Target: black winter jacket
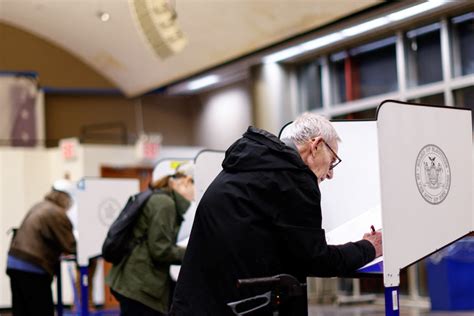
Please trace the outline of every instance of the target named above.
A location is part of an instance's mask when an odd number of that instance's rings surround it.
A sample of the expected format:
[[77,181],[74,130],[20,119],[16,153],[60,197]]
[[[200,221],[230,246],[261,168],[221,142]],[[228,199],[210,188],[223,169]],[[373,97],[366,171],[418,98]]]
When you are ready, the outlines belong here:
[[171,315],[213,316],[234,315],[226,303],[261,294],[265,291],[240,289],[236,287],[236,279],[271,276],[283,273],[291,274],[302,280],[307,276],[337,276],[347,274],[374,259],[375,251],[370,242],[364,240],[337,246],[327,245],[324,231],[321,227],[322,218],[320,202],[321,198],[317,178],[301,159],[298,152],[282,143],[277,137],[263,130],[250,126],[246,133],[227,150],[223,164],[223,170],[211,184],[200,201],[175,292]]

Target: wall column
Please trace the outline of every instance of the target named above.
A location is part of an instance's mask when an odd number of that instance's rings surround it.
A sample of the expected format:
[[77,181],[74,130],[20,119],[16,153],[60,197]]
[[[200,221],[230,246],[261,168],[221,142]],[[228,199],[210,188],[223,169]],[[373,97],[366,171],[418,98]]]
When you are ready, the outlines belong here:
[[277,135],[284,124],[293,119],[292,114],[292,110],[290,100],[290,86],[288,76],[283,66],[277,63],[268,63],[257,66],[252,69],[252,93],[254,109],[254,125]]

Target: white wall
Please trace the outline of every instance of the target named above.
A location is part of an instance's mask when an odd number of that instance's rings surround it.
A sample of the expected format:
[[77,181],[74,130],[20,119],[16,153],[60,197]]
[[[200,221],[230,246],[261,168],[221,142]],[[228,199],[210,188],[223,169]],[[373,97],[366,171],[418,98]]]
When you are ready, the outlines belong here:
[[[78,167],[75,163],[65,163],[64,168],[70,172],[72,179],[77,180],[83,176],[94,177],[100,177],[100,170],[103,165],[120,167],[121,166],[132,166],[141,164],[137,158],[134,146],[110,145],[81,145],[78,153],[80,157],[77,159],[81,162]],[[178,158],[183,157],[190,158],[194,158],[198,152],[202,150],[202,147],[165,146],[161,148],[158,159],[169,158]],[[73,176],[76,174],[80,174],[77,178]]]
[[214,149],[225,150],[246,131],[247,127],[252,124],[252,117],[251,102],[247,86],[243,82],[216,90],[203,96],[202,100],[203,106],[203,110],[200,116],[197,120],[197,128],[196,135],[198,144],[209,149]]
[[83,164],[84,168],[82,176],[95,177],[100,177],[100,170],[102,165],[115,166],[130,166],[138,163],[135,153],[135,147],[131,146],[105,145],[83,145],[84,151],[84,155]]
[[11,235],[6,235],[7,230],[11,227],[18,227],[27,211],[32,205],[41,200],[51,187],[52,182],[50,158],[52,153],[47,150],[4,148],[0,148],[0,274],[3,274],[0,278],[0,307],[10,306],[10,298],[9,279],[5,274],[7,253],[11,237]]
[[184,158],[195,158],[199,152],[206,148],[202,147],[194,147],[172,146],[166,146],[161,149],[159,157],[159,160],[165,159]]

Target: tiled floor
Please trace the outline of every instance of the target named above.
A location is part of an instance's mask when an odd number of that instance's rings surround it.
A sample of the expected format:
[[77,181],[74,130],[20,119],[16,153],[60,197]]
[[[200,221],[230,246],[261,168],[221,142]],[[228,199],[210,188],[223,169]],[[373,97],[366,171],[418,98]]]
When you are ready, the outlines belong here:
[[[116,310],[96,310],[98,311],[88,313],[91,316],[119,316],[120,312]],[[63,316],[76,316],[81,315],[77,313],[79,312],[73,312],[69,310],[65,310],[63,313]],[[12,316],[11,312],[4,311],[0,311],[0,316]],[[41,316],[41,313],[39,313],[38,316]]]
[[[346,306],[324,305],[310,305],[308,316],[384,316],[385,314],[384,305],[367,304],[369,305]],[[455,311],[431,311],[426,308],[407,307],[401,306],[400,313],[401,316],[474,316],[474,311],[459,312]],[[98,311],[90,314],[90,316],[119,316],[119,311]],[[77,314],[69,311],[65,311],[64,316],[76,316]],[[11,316],[11,313],[5,312],[0,312],[0,316]]]
[[[354,306],[324,306],[310,305],[309,310],[309,316],[360,316],[364,315],[373,316],[385,316],[385,311],[384,306],[371,304],[372,305]],[[400,313],[401,316],[474,316],[474,311],[465,312],[445,311],[431,311],[426,308],[407,307],[401,306]]]

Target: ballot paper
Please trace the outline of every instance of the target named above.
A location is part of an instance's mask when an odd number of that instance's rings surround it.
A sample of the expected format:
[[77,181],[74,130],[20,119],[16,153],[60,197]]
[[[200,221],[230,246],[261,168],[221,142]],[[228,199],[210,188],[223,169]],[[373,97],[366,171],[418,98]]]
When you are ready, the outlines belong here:
[[358,241],[362,239],[364,234],[371,232],[371,226],[373,225],[376,230],[382,229],[381,208],[379,204],[363,213],[341,225],[335,228],[330,231],[326,232],[326,239],[328,244],[335,245],[344,244],[348,242],[354,242]]
[[[364,234],[371,232],[371,226],[373,225],[376,231],[382,229],[381,207],[380,205],[376,205],[365,212],[330,231],[326,232],[326,239],[328,244],[333,245],[337,245],[344,244],[348,242],[355,242],[361,240]],[[358,270],[358,272],[375,273],[379,273],[383,272],[383,256],[375,259]]]
[[366,273],[383,273],[383,256],[379,256],[381,257],[378,257],[357,270],[357,272]]
[[[181,265],[171,265],[169,270],[170,276],[173,281],[176,281],[179,275]],[[189,237],[188,237],[184,239],[178,242],[177,241],[177,246],[186,248],[189,241]]]

